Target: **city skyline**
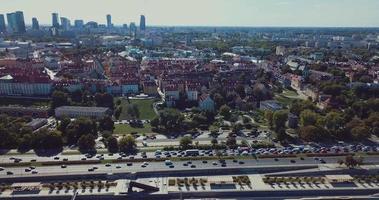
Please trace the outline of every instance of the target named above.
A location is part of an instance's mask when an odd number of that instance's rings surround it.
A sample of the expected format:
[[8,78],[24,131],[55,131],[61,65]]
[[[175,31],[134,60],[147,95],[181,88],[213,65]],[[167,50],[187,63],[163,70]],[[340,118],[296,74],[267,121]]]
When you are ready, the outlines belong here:
[[[91,21],[96,21],[102,24],[106,24],[106,14],[112,15],[112,23],[119,26],[125,23],[135,22],[139,22],[140,15],[145,15],[149,22],[149,25],[168,26],[265,26],[314,27],[379,27],[378,17],[379,2],[374,0],[364,0],[360,1],[350,0],[274,0],[237,0],[232,2],[224,0],[208,0],[204,1],[196,0],[191,1],[181,0],[177,1],[169,0],[158,0],[154,1],[150,0],[139,1],[133,0],[125,1],[115,0],[111,2],[99,0],[92,1],[84,0],[77,2],[70,0],[65,1],[57,0],[52,1],[44,0],[36,0],[32,2],[24,0],[3,0],[0,13],[4,14],[20,10],[24,12],[25,23],[30,25],[33,17],[36,17],[41,25],[51,25],[51,13],[57,13],[73,21],[77,19],[82,19],[86,22]],[[82,9],[90,5],[92,9]]]

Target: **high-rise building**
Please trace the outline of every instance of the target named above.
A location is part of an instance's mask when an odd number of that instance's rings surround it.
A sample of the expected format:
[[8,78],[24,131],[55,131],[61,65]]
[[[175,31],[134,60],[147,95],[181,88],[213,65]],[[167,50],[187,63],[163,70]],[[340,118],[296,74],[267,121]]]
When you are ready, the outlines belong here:
[[15,11],[17,12],[9,13],[7,15],[8,27],[10,32],[15,33],[25,33],[26,31],[24,18],[23,13],[22,11]]
[[137,28],[135,23],[133,22],[131,22],[129,26],[129,31],[131,36],[132,35],[136,36]]
[[32,29],[35,30],[39,30],[39,23],[36,17],[33,17],[32,20]]
[[145,31],[146,29],[146,20],[144,15],[141,15],[140,18],[140,29],[141,31]]
[[69,30],[71,25],[70,20],[69,19],[65,17],[62,17],[60,18],[61,22],[61,26],[63,30]]
[[58,13],[52,13],[52,26],[56,28],[59,28],[59,26]]
[[3,14],[0,14],[0,33],[5,33],[6,31],[6,26],[5,19]]
[[112,23],[112,19],[110,14],[106,15],[107,22],[107,26],[108,28],[112,28],[113,24]]
[[84,21],[82,20],[75,20],[74,23],[75,28],[76,28],[80,29],[84,27]]

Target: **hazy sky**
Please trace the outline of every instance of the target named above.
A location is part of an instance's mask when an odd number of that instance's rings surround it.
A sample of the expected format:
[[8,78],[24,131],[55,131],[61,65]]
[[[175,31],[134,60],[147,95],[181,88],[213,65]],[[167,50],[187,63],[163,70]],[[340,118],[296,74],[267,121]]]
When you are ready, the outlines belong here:
[[58,12],[60,16],[64,16],[70,18],[72,22],[75,19],[82,19],[86,21],[92,20],[102,23],[106,22],[105,14],[112,14],[114,24],[130,23],[132,21],[139,22],[139,16],[143,13],[146,17],[148,25],[195,25],[234,26],[372,26],[379,27],[379,0],[0,0],[0,13],[5,13],[19,10],[24,11],[26,23],[30,25],[32,17],[37,17],[41,24],[51,24],[51,12]]

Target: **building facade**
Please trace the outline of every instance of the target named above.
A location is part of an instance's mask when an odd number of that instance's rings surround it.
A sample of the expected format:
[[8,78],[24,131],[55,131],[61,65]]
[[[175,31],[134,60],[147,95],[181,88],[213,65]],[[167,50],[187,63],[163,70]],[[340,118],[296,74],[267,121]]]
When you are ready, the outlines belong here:
[[65,117],[74,118],[83,117],[87,117],[99,119],[112,114],[111,110],[109,108],[103,107],[90,107],[72,106],[62,106],[55,109],[55,117],[60,118]]

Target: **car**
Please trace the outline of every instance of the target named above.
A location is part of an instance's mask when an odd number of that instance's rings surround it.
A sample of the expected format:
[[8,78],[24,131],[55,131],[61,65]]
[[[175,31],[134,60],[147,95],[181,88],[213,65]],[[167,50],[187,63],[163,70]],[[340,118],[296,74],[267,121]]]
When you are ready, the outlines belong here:
[[30,173],[35,174],[39,173],[37,172],[39,171],[34,170]]
[[30,172],[32,170],[28,168],[27,169],[26,167],[25,172]]
[[238,162],[238,160],[234,159],[233,158],[233,162],[236,163]]
[[38,160],[34,159],[31,159],[30,162],[36,162]]
[[64,158],[63,161],[68,161],[68,158]]
[[183,163],[183,166],[188,166],[188,163]]
[[65,165],[61,165],[61,168],[67,168],[67,166]]
[[226,163],[222,163],[221,166],[222,167],[226,167]]
[[278,158],[274,158],[274,161],[279,161],[279,159]]
[[99,168],[95,166],[94,165],[93,169],[96,170]]
[[205,164],[209,162],[207,160],[203,160],[203,161],[201,162]]
[[300,157],[300,160],[305,160],[304,157]]
[[1,167],[0,166],[0,171],[3,171],[5,169]]
[[129,163],[128,161],[127,166],[132,166],[134,164],[130,162]]
[[245,164],[245,162],[244,161],[240,161],[237,163],[241,164]]
[[172,165],[174,164],[170,161],[172,160],[165,160],[165,165],[169,166],[167,165]]
[[322,159],[318,160],[323,164],[327,163],[326,162],[326,161]]
[[37,167],[33,166],[28,167],[32,170],[37,169],[35,168]]
[[116,159],[118,160],[122,160],[123,158],[121,156]]
[[53,160],[57,160],[61,159],[57,156],[53,158],[55,159]]
[[219,164],[216,162],[212,162],[212,165],[216,165],[215,166]]
[[105,165],[106,167],[110,167],[112,165],[110,163],[106,163]]
[[81,158],[82,161],[85,161],[87,159],[85,158]]
[[146,165],[142,164],[141,163],[141,167],[144,168],[146,167]]
[[122,167],[118,165],[117,164],[116,169],[120,169]]
[[14,173],[10,171],[7,171],[7,175],[13,175]]
[[169,168],[174,168],[174,165],[169,165]]
[[93,172],[95,170],[93,168],[89,168],[88,171],[89,172]]
[[294,160],[290,160],[291,163],[296,163],[296,161]]
[[196,168],[196,165],[192,165],[189,167],[193,168]]

